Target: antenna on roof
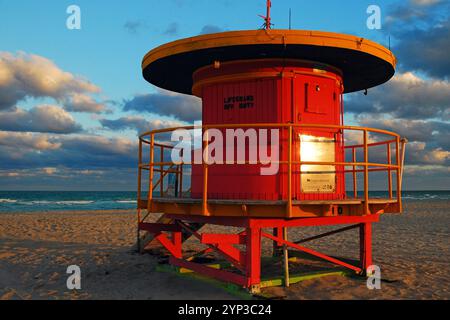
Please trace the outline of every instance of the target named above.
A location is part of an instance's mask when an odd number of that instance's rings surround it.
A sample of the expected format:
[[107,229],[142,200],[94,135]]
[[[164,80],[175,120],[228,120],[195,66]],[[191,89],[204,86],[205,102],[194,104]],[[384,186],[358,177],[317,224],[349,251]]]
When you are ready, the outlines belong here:
[[263,28],[265,28],[267,30],[271,29],[271,27],[273,24],[271,22],[271,0],[267,0],[267,9],[266,16],[260,15],[259,16],[265,20],[264,25],[263,23]]
[[290,7],[289,12],[289,30],[292,30],[292,10]]

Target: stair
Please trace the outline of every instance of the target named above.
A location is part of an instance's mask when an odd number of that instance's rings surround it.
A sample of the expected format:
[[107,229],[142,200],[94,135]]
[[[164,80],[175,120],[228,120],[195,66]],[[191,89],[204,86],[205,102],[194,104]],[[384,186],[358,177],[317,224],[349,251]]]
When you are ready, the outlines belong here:
[[[164,256],[167,255],[167,252],[161,244],[155,240],[153,233],[146,232],[140,239],[140,244],[139,249],[140,253],[150,253],[156,255],[160,255]],[[168,217],[163,213],[156,223],[165,224],[173,224],[174,220]],[[194,231],[198,231],[205,225],[200,223],[188,223],[189,228]],[[182,239],[183,243],[193,236],[183,229],[182,234]]]

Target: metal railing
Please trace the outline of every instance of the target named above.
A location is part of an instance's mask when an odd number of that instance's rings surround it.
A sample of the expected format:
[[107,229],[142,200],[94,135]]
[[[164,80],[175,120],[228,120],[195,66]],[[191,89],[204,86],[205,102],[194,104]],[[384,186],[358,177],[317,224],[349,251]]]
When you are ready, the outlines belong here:
[[[148,171],[148,178],[147,209],[149,213],[154,197],[153,193],[159,185],[161,198],[164,194],[164,178],[170,173],[176,174],[179,182],[177,188],[179,197],[184,197],[183,184],[184,166],[193,166],[193,163],[186,163],[176,164],[171,161],[166,161],[164,151],[173,150],[175,146],[156,142],[156,136],[179,130],[200,130],[204,134],[202,154],[208,154],[208,147],[210,143],[208,137],[208,129],[276,129],[287,130],[288,157],[286,161],[276,161],[281,165],[287,165],[287,199],[282,199],[287,202],[287,215],[291,218],[293,203],[293,174],[303,174],[301,173],[293,173],[293,166],[311,165],[343,167],[343,180],[346,174],[351,174],[353,178],[353,198],[358,199],[358,192],[357,173],[363,173],[363,194],[364,214],[369,214],[369,173],[384,171],[388,174],[388,188],[389,200],[395,200],[402,212],[401,191],[406,139],[402,139],[398,134],[389,131],[364,127],[309,124],[253,124],[237,124],[217,125],[189,126],[156,130],[141,134],[139,144],[138,204],[142,199],[142,177],[143,171]],[[306,129],[337,133],[341,135],[341,141],[344,152],[344,161],[331,161],[327,162],[313,161],[294,161],[293,156],[294,129],[301,131]],[[208,170],[210,166],[202,156],[203,180],[202,206],[204,215],[208,215],[208,183],[209,177]],[[386,146],[386,163],[369,162],[369,149]],[[346,131],[362,132],[362,143],[346,146],[344,137]],[[389,137],[388,139],[369,143],[369,134],[381,135]],[[149,146],[149,161],[143,161],[143,146]],[[345,161],[345,150],[351,150],[351,161]],[[394,199],[392,175],[395,174],[396,184],[396,195]],[[357,161],[357,154],[360,149],[363,155],[363,161]],[[155,161],[155,151],[158,147],[160,154],[159,161]],[[160,173],[159,179],[155,182],[155,173]],[[395,153],[395,161],[392,161],[393,149]],[[254,164],[247,161],[239,164]],[[213,165],[230,165],[226,163]],[[139,209],[139,221],[141,221]]]

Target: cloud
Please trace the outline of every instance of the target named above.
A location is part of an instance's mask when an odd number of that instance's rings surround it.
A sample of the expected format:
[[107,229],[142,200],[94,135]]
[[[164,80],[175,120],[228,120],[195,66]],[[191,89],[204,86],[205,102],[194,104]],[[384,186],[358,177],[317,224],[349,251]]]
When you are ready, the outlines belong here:
[[384,31],[391,33],[396,37],[404,31],[408,31],[416,29],[427,29],[436,25],[440,22],[447,20],[446,10],[449,6],[448,2],[440,0],[411,0],[407,1],[397,2],[391,5],[388,10],[385,21]]
[[406,3],[396,4],[392,6],[389,13],[386,18],[384,31],[395,38],[393,50],[398,58],[400,68],[404,71],[421,71],[432,77],[444,78],[448,78],[450,74],[450,62],[448,58],[448,53],[450,49],[450,22],[448,13],[450,10],[450,1],[424,0],[414,0]]
[[406,163],[409,165],[443,165],[450,164],[449,160],[450,150],[450,141],[448,137],[450,133],[450,123],[446,122],[414,120],[394,119],[384,119],[381,117],[372,117],[359,120],[362,126],[373,127],[398,133],[401,136],[409,140],[407,147],[407,156]]
[[412,0],[412,3],[419,6],[427,6],[436,4],[441,2],[443,0]]
[[134,168],[118,168],[112,167],[99,170],[95,169],[89,170],[81,170],[74,168],[59,166],[54,174],[49,175],[45,173],[45,168],[21,169],[7,170],[0,170],[0,189],[5,190],[38,190],[61,191],[65,190],[76,191],[135,191],[137,183],[137,170]]
[[79,94],[94,94],[100,92],[100,88],[85,79],[62,70],[49,59],[36,55],[20,52],[15,55],[7,52],[0,52],[0,110],[8,109],[13,107],[20,101],[30,98],[45,98],[49,97],[61,102],[71,98],[71,96]]
[[125,30],[131,34],[137,34],[139,30],[143,27],[143,23],[141,21],[129,20],[130,21],[126,21],[126,22],[123,27],[124,27]]
[[40,105],[28,110],[17,108],[10,111],[0,112],[0,130],[5,131],[28,132],[58,133],[62,134],[66,134],[80,132],[83,128],[78,124],[77,124],[71,114],[58,106],[48,105]]
[[450,122],[414,120],[394,119],[387,119],[380,117],[370,117],[368,118],[360,119],[359,123],[364,126],[377,128],[395,132],[411,141],[424,142],[435,147],[439,147],[450,150],[450,140],[447,138],[450,134]]
[[191,96],[172,93],[166,91],[160,90],[156,93],[136,96],[132,99],[125,102],[123,109],[126,111],[132,111],[145,112],[174,117],[176,119],[181,121],[190,122],[201,120],[202,115],[201,108],[201,99]]
[[450,165],[450,151],[444,150],[441,148],[437,148],[431,149],[427,147],[426,143],[420,142],[413,142],[409,144],[407,148],[408,155],[407,160],[407,164],[422,165]]
[[219,33],[224,31],[223,29],[215,25],[205,25],[200,32],[201,35],[206,34]]
[[162,34],[168,36],[173,36],[177,35],[179,31],[179,27],[178,23],[174,22],[174,23],[169,24],[165,30]]
[[37,151],[56,150],[60,148],[62,144],[56,140],[56,139],[45,134],[22,133],[14,132],[6,132],[0,131],[0,147],[8,148],[11,151],[15,151],[14,154],[30,151]]
[[2,163],[2,168],[9,168],[13,169],[22,168],[57,168],[60,166],[82,170],[89,170],[98,168],[121,167],[130,168],[136,166],[137,156],[137,142],[124,138],[107,138],[102,136],[90,135],[55,135],[7,132],[0,132],[0,163]]
[[58,172],[58,169],[56,168],[51,168],[47,167],[49,168],[43,168],[42,167],[41,172],[47,175],[53,175]]
[[446,120],[450,119],[450,84],[448,81],[432,79],[427,81],[411,72],[407,72],[398,74],[388,83],[370,90],[368,96],[357,93],[350,95],[350,99],[346,103],[346,112],[358,114],[390,115],[397,118],[414,119],[427,119],[440,118]]
[[176,121],[169,121],[156,119],[148,120],[138,116],[127,116],[115,120],[103,119],[99,120],[103,127],[112,130],[135,130],[138,134],[142,134],[149,131],[176,127],[183,126],[183,123]]
[[83,94],[76,93],[71,95],[65,100],[64,105],[65,109],[69,111],[76,112],[98,113],[102,113],[106,111],[106,106],[102,103],[97,102],[91,97],[87,95]]
[[450,48],[450,19],[444,23],[425,30],[421,30],[417,29],[405,32],[401,35],[401,39],[398,44],[393,49],[398,56],[400,65],[407,70],[415,70],[424,72],[433,77],[446,78],[448,79],[450,75],[450,60],[449,56]]

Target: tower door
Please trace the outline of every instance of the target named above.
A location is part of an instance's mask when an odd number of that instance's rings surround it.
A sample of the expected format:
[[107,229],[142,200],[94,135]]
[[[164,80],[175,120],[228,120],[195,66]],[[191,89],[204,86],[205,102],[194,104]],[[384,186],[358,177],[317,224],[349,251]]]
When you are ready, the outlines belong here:
[[[336,87],[335,80],[322,77],[300,75],[293,79],[293,106],[294,122],[300,124],[307,124],[328,125],[339,124],[339,111],[336,107]],[[338,186],[336,166],[330,165],[305,164],[300,166],[296,167],[297,177],[295,180],[297,198],[301,200],[324,200],[336,197]],[[295,153],[294,157],[298,161],[313,162],[336,162],[337,135],[335,129],[303,127],[295,130]]]

